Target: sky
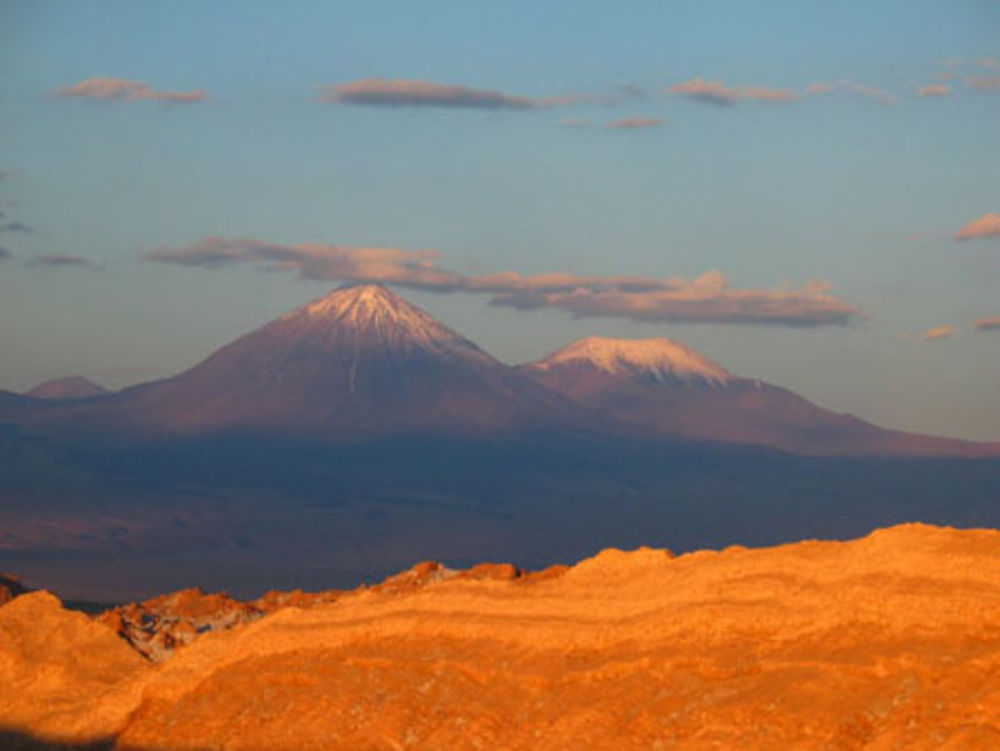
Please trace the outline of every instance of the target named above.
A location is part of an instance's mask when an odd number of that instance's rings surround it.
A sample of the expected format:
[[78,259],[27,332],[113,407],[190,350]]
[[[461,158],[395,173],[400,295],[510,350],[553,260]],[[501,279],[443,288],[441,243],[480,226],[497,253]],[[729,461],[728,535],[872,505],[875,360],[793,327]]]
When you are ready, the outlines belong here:
[[346,281],[383,281],[507,363],[531,361],[582,336],[670,337],[695,347],[736,373],[785,386],[831,410],[852,413],[890,428],[1000,441],[1000,4],[990,0],[571,2],[103,2],[0,0],[0,389],[20,391],[49,378],[80,373],[113,388],[174,374],[195,364],[221,345]]

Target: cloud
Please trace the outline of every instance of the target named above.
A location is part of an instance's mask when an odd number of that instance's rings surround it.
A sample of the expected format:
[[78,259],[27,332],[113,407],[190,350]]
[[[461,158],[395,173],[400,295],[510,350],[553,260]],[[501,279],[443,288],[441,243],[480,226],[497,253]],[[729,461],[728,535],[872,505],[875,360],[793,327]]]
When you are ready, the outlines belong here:
[[689,81],[675,84],[667,89],[667,93],[684,96],[706,103],[723,106],[730,106],[740,101],[747,100],[753,100],[768,103],[784,103],[796,100],[797,96],[793,91],[785,89],[771,89],[755,85],[740,87],[727,87],[722,83],[697,77]]
[[100,269],[101,266],[90,260],[81,256],[65,254],[42,254],[34,257],[27,265],[37,267],[49,268],[72,267],[82,267],[96,269]]
[[952,337],[954,333],[953,327],[949,325],[942,325],[929,329],[922,334],[921,338],[926,341],[931,341],[947,339]]
[[953,234],[954,239],[959,240],[982,239],[1000,236],[1000,215],[993,213],[988,213],[980,217],[971,221]]
[[984,57],[979,60],[979,64],[981,67],[992,68],[1000,67],[1000,60],[994,57]]
[[641,117],[637,116],[622,119],[611,122],[606,125],[606,129],[645,129],[658,127],[664,124],[664,120],[657,118]]
[[935,84],[921,87],[918,91],[918,95],[921,97],[946,97],[950,92],[949,86],[942,84]]
[[897,100],[894,95],[882,89],[865,84],[857,83],[848,79],[844,79],[834,82],[820,82],[809,84],[805,90],[807,95],[822,95],[840,92],[857,95],[887,106],[895,104]]
[[832,92],[835,88],[834,84],[822,83],[812,83],[807,86],[806,93],[810,95],[820,95]]
[[0,247],[0,261],[11,257],[10,251],[5,248]]
[[129,102],[149,100],[162,102],[166,104],[190,104],[207,99],[207,93],[201,89],[184,92],[154,90],[149,84],[139,81],[133,81],[104,77],[91,77],[73,85],[58,88],[54,92],[56,96],[64,98],[76,98],[100,102]]
[[560,125],[573,128],[584,128],[591,127],[592,123],[588,120],[574,117],[560,119]]
[[440,254],[431,250],[414,251],[308,243],[292,245],[265,242],[249,238],[210,237],[179,249],[159,248],[145,255],[146,260],[203,268],[220,268],[243,264],[257,265],[267,270],[294,273],[304,279],[391,284],[441,293],[464,292],[490,295],[490,304],[524,310],[555,308],[568,311],[575,317],[610,316],[642,321],[670,321],[771,324],[797,326],[848,325],[858,317],[860,311],[832,295],[827,284],[815,280],[800,287],[787,286],[769,289],[735,289],[721,273],[713,271],[691,280],[679,277],[665,279],[620,275],[583,275],[558,272],[528,275],[511,272],[470,276],[439,266]]
[[33,232],[33,228],[23,222],[17,221],[12,221],[0,225],[0,232],[8,232],[15,233],[30,234]]
[[1000,316],[995,317],[980,319],[974,322],[974,328],[978,331],[1000,331]]
[[864,84],[852,84],[847,85],[847,90],[853,93],[871,100],[879,104],[886,106],[891,106],[896,104],[897,100],[896,96],[880,88]]
[[534,110],[565,106],[580,103],[611,103],[615,99],[611,97],[596,97],[576,94],[543,98],[535,98],[506,93],[500,91],[480,89],[421,80],[369,78],[342,84],[322,87],[322,100],[330,103],[357,105],[399,107],[435,107],[498,110]]
[[969,85],[978,91],[985,93],[989,92],[1000,91],[1000,76],[994,76],[992,77],[974,77],[967,79]]

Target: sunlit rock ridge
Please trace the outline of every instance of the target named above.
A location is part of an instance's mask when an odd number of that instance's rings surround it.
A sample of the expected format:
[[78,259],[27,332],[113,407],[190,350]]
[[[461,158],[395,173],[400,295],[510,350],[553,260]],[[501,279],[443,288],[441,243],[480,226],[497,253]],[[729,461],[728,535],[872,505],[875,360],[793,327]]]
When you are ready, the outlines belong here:
[[0,609],[0,712],[7,737],[79,744],[101,740],[117,749],[406,749],[720,749],[990,749],[1000,742],[1000,532],[908,524],[845,543],[811,541],[758,550],[737,547],[674,557],[665,550],[605,551],[570,568],[535,577],[496,567],[474,575],[425,564],[390,586],[339,594],[335,600],[279,607],[261,618],[198,638],[158,664],[146,661],[108,626],[63,608],[44,591],[20,595]]

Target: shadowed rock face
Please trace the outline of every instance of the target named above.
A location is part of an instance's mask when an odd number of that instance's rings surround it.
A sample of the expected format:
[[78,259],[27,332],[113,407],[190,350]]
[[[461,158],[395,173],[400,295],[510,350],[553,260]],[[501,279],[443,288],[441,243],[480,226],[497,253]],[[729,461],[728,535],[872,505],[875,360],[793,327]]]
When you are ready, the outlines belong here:
[[[759,550],[736,548],[674,557],[662,550],[605,551],[570,568],[535,577],[501,565],[458,572],[426,563],[375,588],[339,594],[334,601],[289,607],[196,640],[157,665],[146,661],[104,625],[63,609],[46,593],[25,594],[0,608],[0,700],[7,732],[77,745],[112,738],[119,749],[479,748],[764,749],[988,749],[1000,741],[1000,532],[903,525],[849,543],[807,542]],[[175,611],[201,612],[204,597],[181,593],[173,599]]]
[[7,573],[0,573],[0,606],[20,595],[24,594],[28,591],[22,584],[19,578],[15,575]]

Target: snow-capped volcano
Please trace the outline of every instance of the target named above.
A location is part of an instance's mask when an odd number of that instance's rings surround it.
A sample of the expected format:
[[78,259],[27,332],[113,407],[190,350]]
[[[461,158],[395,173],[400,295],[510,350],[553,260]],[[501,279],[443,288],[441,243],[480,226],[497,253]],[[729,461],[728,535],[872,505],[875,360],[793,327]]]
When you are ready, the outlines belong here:
[[809,454],[869,454],[996,455],[1000,448],[885,430],[852,416],[830,412],[785,389],[736,375],[688,346],[666,338],[633,341],[593,337],[577,341],[535,363],[510,368],[396,293],[377,285],[343,286],[224,346],[201,363],[177,376],[92,399],[47,400],[0,398],[0,419],[47,433],[107,437],[203,436],[223,434],[288,437],[353,442],[401,437],[422,439],[436,436],[502,438],[559,434],[589,440],[661,440],[750,444]]
[[576,341],[544,358],[530,367],[542,371],[550,371],[565,367],[589,367],[609,374],[633,377],[664,383],[676,382],[689,383],[703,383],[720,386],[726,384],[733,377],[723,367],[690,347],[667,338],[636,340],[614,339],[594,336]]
[[51,423],[119,426],[148,433],[185,434],[248,432],[260,435],[313,436],[349,441],[401,435],[487,435],[564,427],[578,422],[576,405],[499,361],[400,296],[378,285],[343,286],[224,346],[200,364],[172,378],[138,386],[76,410],[48,411],[39,418]]
[[493,364],[496,360],[471,342],[445,326],[427,313],[385,287],[369,284],[343,286],[283,316],[270,325],[287,336],[297,339],[310,339],[318,346],[336,347],[345,345],[405,355],[420,351],[446,356],[456,356]]
[[803,454],[961,454],[996,453],[998,449],[964,442],[885,430],[850,415],[828,411],[788,390],[753,379],[740,377],[688,346],[666,338],[631,340],[591,337],[574,342],[539,361],[521,366],[521,371],[548,388],[620,422],[669,439],[769,446]]

